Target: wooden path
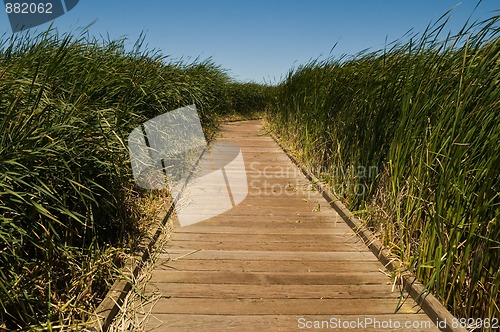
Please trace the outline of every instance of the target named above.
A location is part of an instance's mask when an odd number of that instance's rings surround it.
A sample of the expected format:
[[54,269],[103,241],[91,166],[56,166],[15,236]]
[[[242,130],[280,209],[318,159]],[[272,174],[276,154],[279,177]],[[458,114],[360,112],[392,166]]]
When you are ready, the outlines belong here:
[[161,298],[153,305],[147,325],[147,331],[256,331],[288,331],[320,326],[334,330],[350,326],[360,331],[438,331],[436,327],[410,298],[401,304],[399,290],[392,291],[391,282],[384,267],[317,191],[312,190],[311,185],[269,135],[264,133],[259,121],[246,121],[225,125],[221,140],[238,144],[242,150],[247,175],[248,195],[238,206],[224,213],[197,224],[175,228],[171,239],[163,249],[147,287],[149,291],[161,294]]

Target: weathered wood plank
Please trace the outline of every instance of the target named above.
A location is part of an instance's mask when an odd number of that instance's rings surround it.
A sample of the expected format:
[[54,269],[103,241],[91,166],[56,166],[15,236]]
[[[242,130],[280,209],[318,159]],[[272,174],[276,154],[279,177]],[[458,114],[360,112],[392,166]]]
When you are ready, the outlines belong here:
[[[322,331],[349,330],[376,332],[399,331],[428,332],[439,331],[425,314],[396,314],[368,315],[287,315],[204,315],[155,313],[147,320],[146,331],[153,329],[179,331],[218,331],[287,331],[305,329],[309,326],[318,326],[314,330]],[[409,324],[410,328],[403,328]],[[350,330],[348,326],[354,327]],[[343,328],[343,324],[348,327]]]
[[369,260],[378,262],[377,258],[370,252],[366,251],[362,252],[320,252],[284,251],[266,251],[238,250],[195,250],[172,248],[167,250],[163,250],[158,258],[168,258],[180,260],[199,259],[205,260],[212,259],[218,260],[223,259],[254,260],[293,261],[306,261],[310,260],[319,261],[358,261],[363,262]]
[[178,260],[160,259],[156,264],[156,270],[202,271],[229,271],[262,272],[268,271],[283,272],[326,272],[337,273],[357,271],[361,273],[382,270],[378,261],[315,261],[311,260],[303,261],[280,261],[277,265],[277,262],[272,260],[201,260],[197,259],[185,260]]
[[248,234],[215,233],[211,234],[189,233],[180,232],[172,235],[171,241],[199,241],[222,242],[233,242],[244,243],[246,242],[259,243],[319,243],[323,242],[328,243],[330,242],[335,243],[351,243],[355,242],[357,243],[363,241],[355,234],[334,234],[330,233],[326,234],[302,234],[298,233],[294,234]]
[[234,241],[181,241],[171,240],[169,243],[165,245],[165,251],[171,248],[188,249],[196,250],[198,249],[202,250],[206,249],[211,250],[249,250],[272,251],[280,251],[284,250],[295,251],[301,250],[302,251],[314,252],[318,251],[345,252],[358,252],[362,251],[366,248],[362,242],[347,241],[339,242],[308,242],[304,241],[298,242],[271,242],[265,243],[261,242],[241,241],[242,242]]
[[[301,214],[300,216],[268,215],[264,216],[269,219],[268,221],[262,220],[264,218],[258,215],[252,216],[227,215],[211,218],[197,224],[195,226],[214,227],[248,228],[251,233],[253,228],[254,230],[259,229],[272,232],[276,230],[291,229],[295,228],[304,230],[304,232],[321,229],[331,228],[332,232],[336,232],[343,233],[348,232],[352,235],[352,230],[348,229],[346,225],[334,220],[330,221],[325,221],[320,219],[316,220],[311,220],[311,218]],[[195,225],[193,225],[182,227],[187,229]]]
[[[165,298],[161,297],[150,311],[154,313],[197,314],[236,315],[244,313],[248,315],[327,315],[333,313],[337,315],[372,315],[392,313],[396,312],[400,304],[397,299],[386,299],[382,298],[368,299],[233,299],[229,298],[221,299],[187,298]],[[398,312],[402,314],[417,313],[419,308],[414,308],[411,304],[405,303],[399,307]]]
[[161,293],[165,297],[206,298],[230,298],[237,299],[241,298],[254,299],[260,299],[264,298],[275,299],[338,299],[342,298],[359,299],[381,298],[404,299],[407,295],[402,295],[397,291],[393,292],[386,287],[382,287],[379,285],[328,285],[328,287],[321,285],[258,285],[226,284],[207,284],[175,283],[151,282],[148,287],[148,291],[152,292]]
[[[281,226],[274,224],[275,227],[250,227],[246,224],[242,225],[237,223],[237,222],[232,225],[223,226],[211,224],[201,223],[196,224],[183,227],[176,230],[175,234],[197,234],[203,236],[203,235],[218,234],[230,234],[239,235],[243,234],[252,235],[332,235],[353,236],[353,231],[344,224],[339,223],[327,225],[323,224],[323,228],[303,227],[298,227],[294,221],[294,225],[286,224]],[[230,221],[234,222],[236,220],[232,219]]]
[[366,285],[375,284],[386,285],[390,283],[387,276],[380,272],[345,272],[341,273],[319,272],[303,272],[299,273],[283,272],[249,272],[227,271],[178,271],[154,270],[151,277],[151,282],[186,283],[202,283],[225,284],[257,284],[270,285],[274,284],[289,285]]

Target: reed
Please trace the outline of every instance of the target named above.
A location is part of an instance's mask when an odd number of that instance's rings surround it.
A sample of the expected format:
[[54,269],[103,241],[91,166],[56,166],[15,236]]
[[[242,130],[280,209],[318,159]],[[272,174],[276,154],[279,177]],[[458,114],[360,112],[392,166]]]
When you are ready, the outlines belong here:
[[374,230],[379,233],[383,242],[402,263],[403,269],[411,271],[457,316],[471,318],[500,318],[499,298],[500,276],[500,155],[497,150],[500,139],[500,15],[493,15],[487,20],[467,24],[457,35],[445,34],[447,14],[421,34],[409,35],[382,50],[322,61],[314,61],[291,70],[277,89],[277,101],[268,118],[272,129],[280,135],[310,169],[331,186],[332,190]]
[[236,82],[232,82],[230,86],[231,104],[231,112],[233,113],[242,114],[247,117],[257,118],[262,116],[267,111],[273,100],[274,92],[274,87],[269,85],[264,85],[252,82],[244,83]]

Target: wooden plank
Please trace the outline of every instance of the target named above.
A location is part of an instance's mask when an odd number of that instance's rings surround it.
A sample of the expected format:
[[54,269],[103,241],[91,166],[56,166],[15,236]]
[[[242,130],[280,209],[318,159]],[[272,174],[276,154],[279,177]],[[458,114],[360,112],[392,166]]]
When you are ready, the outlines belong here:
[[248,250],[244,251],[240,250],[194,250],[173,248],[168,250],[163,250],[159,258],[181,259],[185,260],[194,259],[214,259],[218,260],[223,259],[253,260],[292,261],[306,261],[310,260],[319,261],[358,261],[363,262],[369,260],[374,261],[378,261],[376,257],[369,251],[361,252],[317,252],[287,251],[256,251]]
[[[329,210],[317,211],[317,204],[305,203],[301,201],[297,202],[290,202],[289,204],[280,206],[271,206],[263,208],[257,204],[251,203],[242,203],[239,206],[232,209],[227,213],[223,213],[226,215],[258,215],[262,216],[267,214],[278,215],[293,215],[310,216],[314,214],[328,220],[328,216],[337,216]],[[211,213],[214,211],[218,211],[218,208],[207,204],[197,204],[197,208],[199,208],[201,214],[206,214]]]
[[196,271],[229,271],[262,272],[268,271],[283,272],[323,272],[338,273],[356,271],[361,273],[382,270],[379,262],[373,261],[316,261],[312,260],[302,261],[280,261],[278,265],[276,261],[268,260],[202,260],[198,259],[173,261],[168,259],[160,259],[156,262],[155,269],[161,270]]
[[391,292],[389,288],[378,285],[329,285],[326,287],[323,285],[269,285],[215,284],[204,284],[151,282],[148,287],[147,292],[161,294],[165,297],[204,298],[227,298],[238,299],[242,298],[253,299],[336,299],[344,298],[357,299],[384,298],[398,299],[401,297],[401,293],[397,291]]
[[380,272],[346,272],[333,274],[329,272],[294,272],[290,273],[284,272],[248,272],[226,271],[178,271],[154,270],[151,277],[151,282],[182,283],[202,283],[225,284],[260,284],[267,285],[276,284],[291,285],[295,284],[310,285],[351,285],[390,284],[387,276]]
[[[326,222],[330,221],[327,213],[322,213],[312,209],[300,208],[295,205],[295,209],[292,205],[287,209],[282,207],[273,209],[272,207],[258,210],[258,206],[244,206],[232,209],[219,215],[222,217],[227,216],[253,216],[266,217],[285,216],[289,217],[296,216],[301,216],[305,218],[311,217],[316,221],[321,221]],[[204,205],[195,206],[199,211],[199,215],[209,215],[212,213],[219,211],[219,209]],[[188,213],[192,214],[195,212],[187,211],[183,211],[183,213]],[[259,220],[264,222],[267,220]],[[336,215],[331,214],[332,217]],[[318,216],[319,218],[313,218]]]
[[359,242],[355,243],[350,241],[345,241],[340,243],[334,242],[282,242],[256,243],[249,241],[242,242],[232,241],[180,241],[172,240],[164,247],[166,251],[172,248],[179,249],[204,250],[247,250],[252,251],[256,250],[263,251],[281,251],[286,250],[293,251],[300,250],[304,252],[328,251],[333,252],[357,252],[364,251],[366,248],[363,242]]
[[[305,329],[309,326],[318,326],[314,330],[323,331],[350,330],[374,332],[403,331],[405,326],[409,324],[410,328],[405,331],[420,332],[435,332],[439,331],[432,321],[424,314],[390,314],[368,315],[341,315],[337,314],[327,315],[206,315],[155,313],[147,320],[146,331],[154,329],[184,332],[201,331],[217,332],[224,331],[267,331],[271,330],[278,331],[287,331]],[[351,330],[348,326],[354,326]]]
[[[295,192],[289,195],[279,196],[269,195],[269,196],[253,194],[249,192],[248,196],[234,209],[247,206],[258,207],[267,204],[272,204],[280,208],[292,206],[308,209],[317,207],[318,204],[325,209],[319,211],[321,214],[336,215],[330,211],[331,207],[324,200],[321,196],[307,198],[300,195],[296,195]],[[189,197],[202,198],[207,198],[207,194],[194,194]]]
[[[396,312],[400,304],[397,299],[386,299],[382,298],[370,299],[228,299],[180,298],[165,298],[161,297],[151,310],[152,313],[193,314],[237,315],[243,313],[250,315],[277,315],[281,314],[292,315],[325,315],[333,313],[337,315],[372,315],[392,313]],[[399,308],[398,312],[402,314],[417,313],[419,308],[415,308],[409,304],[405,303]]]
[[320,243],[324,242],[327,243],[358,243],[362,241],[353,231],[351,234],[334,234],[330,233],[324,234],[302,234],[298,233],[294,234],[233,234],[223,233],[207,234],[193,233],[177,232],[171,236],[171,241],[199,241],[222,242],[236,242],[243,243],[247,242],[258,243]]
[[[239,226],[237,222],[233,225],[225,226],[203,223],[200,223],[177,228],[175,234],[197,234],[201,235],[218,234],[235,234],[239,235],[243,234],[250,235],[317,235],[333,235],[352,236],[353,232],[351,229],[339,223],[337,224],[323,225],[324,227],[320,228],[304,227],[298,227],[296,222],[293,228],[288,224],[280,226],[281,225],[275,225],[275,227],[251,227],[244,225]],[[236,220],[232,219],[233,223]]]
[[[301,217],[304,219],[314,219],[314,217],[320,217],[315,219],[315,221],[319,221],[326,222],[330,221],[329,218],[325,218],[325,214],[321,215],[317,212],[310,211],[306,210],[292,210],[292,211],[284,209],[273,209],[272,207],[264,208],[259,210],[254,208],[249,207],[243,209],[235,208],[228,211],[220,215],[220,219],[226,216],[238,217],[249,216],[254,217],[258,216],[262,219],[256,221],[267,222],[266,217]],[[199,215],[209,215],[209,213],[201,213],[201,210]],[[335,216],[334,213],[330,215]]]
[[[197,226],[214,227],[248,228],[250,233],[252,229],[260,229],[263,231],[273,231],[279,229],[305,229],[305,232],[312,230],[324,229],[328,227],[332,229],[332,233],[336,231],[340,233],[351,232],[353,230],[345,228],[345,225],[338,222],[326,221],[321,219],[315,220],[301,216],[275,216],[271,215],[267,216],[241,216],[237,215],[229,216],[223,216],[210,218],[195,225]],[[194,225],[187,225],[178,229],[188,229]],[[268,217],[270,221],[262,221],[263,217]]]
[[[248,215],[238,214],[225,214],[218,217],[211,217],[207,214],[207,219],[197,224],[199,225],[210,226],[228,226],[235,227],[240,226],[252,228],[270,228],[297,227],[309,229],[314,229],[331,227],[333,232],[337,226],[341,232],[347,230],[339,221],[321,218],[313,219],[306,215],[302,214],[282,215],[269,213],[265,215],[253,214]],[[269,217],[269,221],[262,220]],[[189,227],[192,225],[184,226],[185,227]]]

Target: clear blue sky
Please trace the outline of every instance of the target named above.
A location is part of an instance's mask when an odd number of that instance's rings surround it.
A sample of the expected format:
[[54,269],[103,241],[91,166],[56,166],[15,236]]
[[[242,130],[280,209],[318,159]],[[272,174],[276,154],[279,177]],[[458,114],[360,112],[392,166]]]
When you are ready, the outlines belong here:
[[[235,78],[243,81],[252,80],[258,82],[277,82],[292,66],[305,63],[311,59],[328,56],[333,45],[339,42],[332,55],[353,54],[367,48],[378,49],[383,48],[386,37],[391,41],[400,38],[407,30],[423,31],[429,22],[435,20],[452,7],[459,4],[460,0],[369,0],[352,0],[348,1],[332,0],[289,1],[281,0],[226,0],[152,0],[148,1],[112,0],[82,0],[72,11],[55,20],[54,25],[59,31],[64,32],[95,22],[90,28],[91,35],[108,35],[112,38],[128,37],[132,44],[143,30],[146,34],[146,42],[150,48],[160,49],[163,54],[170,55],[174,58],[186,57],[203,59],[211,57]],[[463,0],[453,12],[449,30],[458,31],[472,13],[478,0]],[[492,11],[500,9],[500,0],[484,0],[474,18],[488,18]],[[6,13],[0,13],[0,32],[11,32]],[[46,24],[37,28],[38,31],[48,28]]]

